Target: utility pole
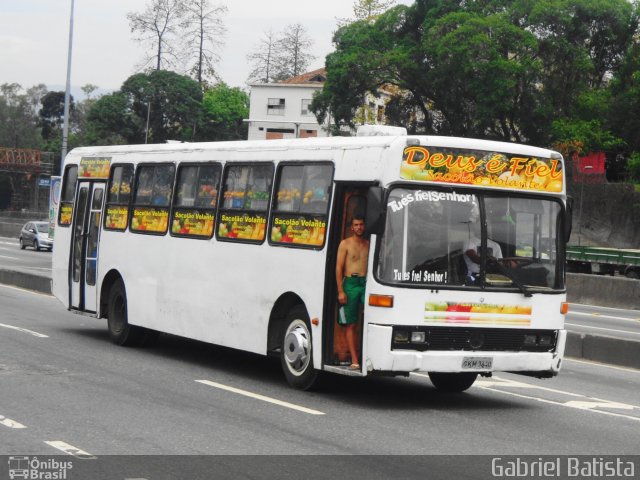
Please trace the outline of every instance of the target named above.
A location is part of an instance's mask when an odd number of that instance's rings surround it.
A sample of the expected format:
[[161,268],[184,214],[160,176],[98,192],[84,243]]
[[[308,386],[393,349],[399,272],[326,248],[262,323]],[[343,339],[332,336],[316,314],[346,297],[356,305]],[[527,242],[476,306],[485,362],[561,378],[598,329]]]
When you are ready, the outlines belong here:
[[71,7],[69,29],[69,39],[68,52],[67,69],[66,84],[64,108],[63,135],[60,168],[59,174],[62,175],[62,172],[67,151],[69,115],[70,95],[70,88],[71,70],[72,56],[73,34],[74,8],[74,4],[75,0],[71,0]]

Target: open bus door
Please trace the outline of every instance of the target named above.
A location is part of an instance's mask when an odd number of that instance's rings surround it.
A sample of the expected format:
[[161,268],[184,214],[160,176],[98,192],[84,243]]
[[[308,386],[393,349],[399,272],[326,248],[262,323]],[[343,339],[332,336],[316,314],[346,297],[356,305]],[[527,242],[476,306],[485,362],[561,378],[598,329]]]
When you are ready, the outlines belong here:
[[104,199],[105,182],[79,181],[74,210],[75,214],[72,233],[71,251],[69,269],[70,297],[70,308],[84,311],[97,312],[97,295],[96,286],[98,249],[100,230],[102,206]]
[[[325,348],[324,362],[327,370],[333,370],[332,366],[347,370],[351,360],[344,329],[338,323],[338,310],[336,276],[336,262],[338,246],[342,240],[352,235],[350,226],[352,218],[356,212],[364,214],[366,210],[367,198],[367,187],[362,184],[338,183],[335,187],[335,199],[336,203],[333,210],[332,219],[333,227],[329,244],[330,253],[327,257],[327,274],[325,290],[327,294],[325,307],[327,314],[325,318],[330,319],[325,334]],[[362,358],[362,340],[363,324],[362,320],[357,323],[356,338],[356,345],[358,356]],[[358,375],[361,372],[353,372]]]

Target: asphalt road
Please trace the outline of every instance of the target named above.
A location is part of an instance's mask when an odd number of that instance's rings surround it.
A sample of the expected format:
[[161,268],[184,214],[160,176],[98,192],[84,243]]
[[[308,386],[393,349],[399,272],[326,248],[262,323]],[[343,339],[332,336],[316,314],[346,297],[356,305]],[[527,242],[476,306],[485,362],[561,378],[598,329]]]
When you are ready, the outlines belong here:
[[21,250],[17,238],[0,237],[0,268],[19,271],[49,277],[51,277],[51,271],[52,253],[46,250],[37,251],[27,246],[25,250]]
[[567,330],[582,333],[598,335],[604,335],[612,337],[640,341],[640,310],[634,310],[620,309],[585,305],[571,304],[569,311],[566,317],[565,326]]
[[[288,387],[275,360],[171,336],[161,336],[155,346],[138,349],[116,347],[109,342],[104,321],[69,313],[55,298],[0,285],[0,455],[73,455],[98,460],[110,455],[503,455],[631,455],[640,453],[640,371],[567,360],[559,377],[545,381],[505,374],[479,379],[469,391],[458,395],[438,393],[424,375],[413,375],[409,378],[366,378],[328,377],[320,392],[299,392]],[[391,459],[382,467],[365,457],[353,457],[359,460],[336,465],[370,474],[367,478],[392,478],[392,469],[415,468],[415,478],[427,478],[419,465],[423,456],[406,463]],[[465,478],[491,478],[490,471],[478,476],[477,468],[491,468],[483,456],[473,472],[465,468],[465,459],[449,462],[443,456],[433,471]],[[296,464],[305,469],[305,461],[282,457],[293,478]],[[327,458],[309,456],[308,462],[327,469]],[[248,467],[253,459],[236,464]],[[186,478],[179,475],[152,478]],[[259,468],[278,468],[272,464]]]

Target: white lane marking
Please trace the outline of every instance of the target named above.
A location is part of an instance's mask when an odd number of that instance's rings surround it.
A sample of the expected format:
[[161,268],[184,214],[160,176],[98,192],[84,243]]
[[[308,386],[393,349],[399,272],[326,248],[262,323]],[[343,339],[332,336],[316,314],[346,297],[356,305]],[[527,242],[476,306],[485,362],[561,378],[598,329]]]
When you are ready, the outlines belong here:
[[67,454],[71,455],[80,459],[96,459],[97,457],[87,452],[77,448],[73,446],[62,441],[45,441],[45,443]]
[[640,321],[640,317],[634,318],[614,316],[596,313],[576,312],[569,312],[568,316],[576,315],[583,316],[594,316],[600,318],[604,318],[618,320],[633,322],[637,322]]
[[10,256],[0,255],[0,258],[10,259],[15,260],[19,260],[19,258],[17,257]]
[[18,429],[22,429],[27,428],[26,426],[16,421],[10,419],[1,415],[0,416],[0,425],[3,425],[9,428]]
[[[640,406],[636,406],[587,396],[571,392],[539,386],[517,381],[503,378],[494,375],[490,380],[479,380],[474,383],[474,387],[490,391],[534,400],[545,403],[583,410],[587,410],[595,413],[612,415],[631,419],[636,421],[640,421],[640,416],[633,416],[618,414],[601,410],[594,410],[598,408],[621,409],[640,412]],[[585,400],[570,400],[565,402],[552,400],[506,391],[495,387],[512,388],[510,387],[540,390],[572,397],[581,398]],[[414,373],[413,375],[424,377],[428,377],[428,375]]]
[[603,363],[587,360],[582,360],[571,358],[566,357],[562,360],[565,362],[572,362],[584,364],[593,366],[597,366],[607,368],[628,372],[640,374],[640,370],[628,367],[622,367]]
[[324,415],[325,413],[298,405],[276,399],[237,388],[206,380],[195,380],[196,382],[211,386],[220,389],[235,393],[252,398],[270,403],[295,410],[314,415]]
[[565,326],[570,326],[586,328],[606,331],[610,332],[623,333],[625,334],[640,335],[640,332],[636,332],[620,330],[608,328],[591,326],[581,324],[577,324],[569,323],[565,322]]
[[[571,408],[578,408],[572,404],[574,402],[561,402],[549,400],[537,397],[519,394],[517,393],[494,389],[490,387],[477,386],[478,388],[494,392],[537,401],[542,403],[546,403]],[[579,408],[581,410],[585,410],[594,413],[611,416],[624,418],[640,422],[640,417],[633,416],[600,410]]]
[[49,338],[48,335],[43,334],[27,329],[10,325],[0,323],[0,327],[14,330],[29,334],[36,337],[41,338]]

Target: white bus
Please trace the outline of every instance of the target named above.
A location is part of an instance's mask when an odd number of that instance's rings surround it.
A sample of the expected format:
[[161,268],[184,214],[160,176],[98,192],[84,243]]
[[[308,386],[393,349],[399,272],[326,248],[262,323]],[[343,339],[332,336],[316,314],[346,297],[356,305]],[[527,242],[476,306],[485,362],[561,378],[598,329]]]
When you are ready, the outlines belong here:
[[[391,135],[387,136],[75,148],[66,158],[53,257],[53,293],[71,311],[106,319],[110,338],[118,345],[137,345],[158,331],[265,355],[279,355],[286,380],[295,388],[310,389],[322,370],[347,375],[407,375],[412,372],[427,372],[437,389],[460,392],[472,386],[478,374],[488,376],[498,370],[543,378],[557,375],[565,348],[564,315],[566,311],[564,252],[572,221],[566,199],[563,160],[557,152],[523,145],[452,137]],[[336,252],[339,242],[349,234],[353,214],[364,210],[370,243],[365,300],[357,330],[360,370],[352,370],[342,325],[337,324]]]

